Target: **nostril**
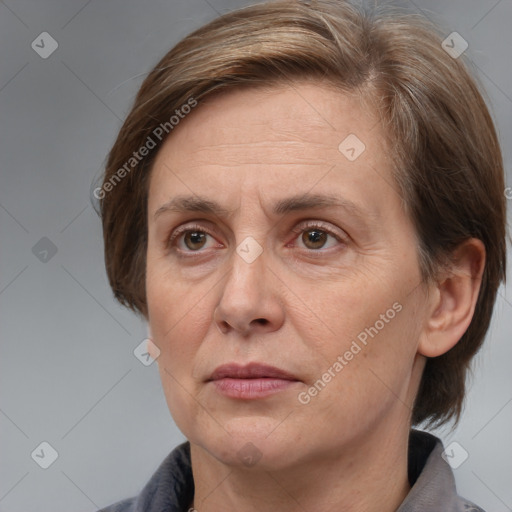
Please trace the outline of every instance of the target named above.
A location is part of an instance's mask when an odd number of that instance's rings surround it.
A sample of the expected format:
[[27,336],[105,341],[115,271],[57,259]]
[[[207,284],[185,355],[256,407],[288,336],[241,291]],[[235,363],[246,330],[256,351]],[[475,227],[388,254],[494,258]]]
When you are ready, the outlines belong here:
[[257,322],[262,325],[266,325],[268,322],[268,320],[263,318],[258,318],[260,319],[256,319],[256,323]]

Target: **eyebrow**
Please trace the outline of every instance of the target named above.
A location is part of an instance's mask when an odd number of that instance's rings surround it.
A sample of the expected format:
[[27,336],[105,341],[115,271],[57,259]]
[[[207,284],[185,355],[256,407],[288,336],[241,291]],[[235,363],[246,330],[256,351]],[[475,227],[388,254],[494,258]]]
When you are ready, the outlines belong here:
[[[347,210],[354,215],[362,218],[370,216],[374,216],[351,201],[340,197],[326,194],[310,194],[306,193],[285,198],[278,201],[273,205],[272,210],[273,214],[279,216],[292,212],[314,209],[320,209],[332,207],[339,207]],[[183,195],[175,197],[158,208],[154,215],[155,219],[163,213],[172,212],[178,213],[195,212],[210,214],[220,217],[229,217],[234,212],[223,207],[215,201],[198,195]]]

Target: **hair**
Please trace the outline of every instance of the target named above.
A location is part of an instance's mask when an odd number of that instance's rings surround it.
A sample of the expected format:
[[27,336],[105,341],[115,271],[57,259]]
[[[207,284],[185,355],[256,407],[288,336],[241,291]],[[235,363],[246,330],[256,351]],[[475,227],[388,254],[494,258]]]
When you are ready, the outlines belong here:
[[[443,38],[436,27],[419,15],[388,9],[369,10],[342,0],[304,2],[279,0],[255,5],[225,14],[191,33],[172,48],[148,74],[108,156],[102,187],[95,190],[103,225],[106,270],[115,298],[122,304],[147,318],[145,275],[147,243],[147,200],[149,176],[159,147],[172,133],[170,116],[188,111],[183,106],[197,104],[216,93],[243,86],[266,86],[313,79],[369,100],[381,117],[391,150],[393,173],[407,213],[415,226],[419,266],[424,281],[434,280],[439,269],[459,244],[473,237],[482,240],[486,250],[486,263],[474,314],[468,329],[453,348],[441,356],[427,359],[412,413],[412,422],[439,426],[449,420],[459,421],[465,394],[466,375],[472,358],[480,348],[489,326],[498,288],[506,273],[506,204],[502,155],[493,122],[476,82],[461,58],[452,58],[441,45]],[[155,147],[134,156],[151,139]]]

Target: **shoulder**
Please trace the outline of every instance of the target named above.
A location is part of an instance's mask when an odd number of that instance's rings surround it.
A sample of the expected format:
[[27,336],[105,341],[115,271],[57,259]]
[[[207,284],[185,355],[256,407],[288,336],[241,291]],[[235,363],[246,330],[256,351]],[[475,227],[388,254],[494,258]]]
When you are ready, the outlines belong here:
[[460,511],[463,512],[485,512],[485,510],[471,502],[459,496],[460,507]]
[[412,430],[409,440],[408,460],[409,482],[411,486],[411,490],[397,512],[428,512],[440,510],[454,512],[485,512],[484,510],[468,500],[458,495],[453,471],[445,455],[442,441],[438,438],[429,433],[416,430]]
[[99,512],[175,512],[187,509],[193,497],[194,491],[194,485],[190,460],[190,444],[186,442],[173,449],[158,467],[142,490],[137,496],[116,502],[98,511]]
[[112,504],[98,511],[99,512],[135,512],[135,503],[136,497],[132,498],[127,498]]

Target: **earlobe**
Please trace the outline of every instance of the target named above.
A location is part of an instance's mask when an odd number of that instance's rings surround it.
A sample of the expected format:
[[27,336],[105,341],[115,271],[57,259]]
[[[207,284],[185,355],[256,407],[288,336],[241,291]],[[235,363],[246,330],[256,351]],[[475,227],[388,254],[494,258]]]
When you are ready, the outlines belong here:
[[452,265],[444,271],[429,294],[430,310],[426,319],[425,328],[418,347],[418,352],[427,357],[437,357],[449,351],[460,339],[466,331],[470,324],[473,316],[481,284],[483,272],[485,267],[485,246],[479,239],[471,238],[458,246],[452,255]]

